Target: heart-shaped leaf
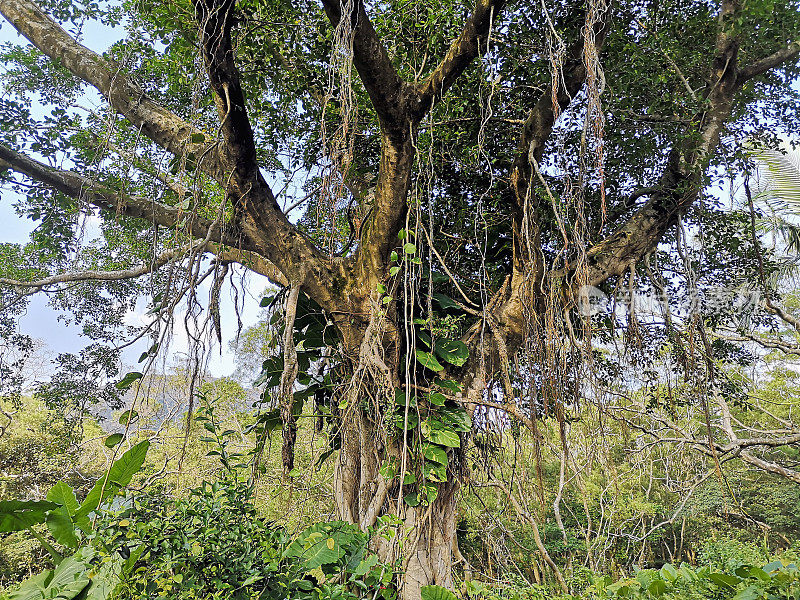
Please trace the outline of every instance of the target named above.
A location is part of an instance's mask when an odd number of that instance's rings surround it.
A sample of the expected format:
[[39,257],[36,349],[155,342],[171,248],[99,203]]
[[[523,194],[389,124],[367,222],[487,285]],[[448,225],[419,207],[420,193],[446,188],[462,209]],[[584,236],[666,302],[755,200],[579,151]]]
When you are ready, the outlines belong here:
[[444,368],[432,354],[418,349],[416,349],[415,354],[418,361],[425,367],[431,370],[438,372],[443,370]]

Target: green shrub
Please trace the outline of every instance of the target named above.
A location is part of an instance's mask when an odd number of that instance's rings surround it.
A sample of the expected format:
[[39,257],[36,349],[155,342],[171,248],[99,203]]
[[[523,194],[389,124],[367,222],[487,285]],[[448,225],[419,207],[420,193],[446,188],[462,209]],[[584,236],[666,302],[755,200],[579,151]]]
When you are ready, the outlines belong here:
[[260,517],[250,500],[249,488],[244,484],[229,480],[205,484],[191,491],[189,498],[174,500],[158,496],[142,496],[105,523],[104,544],[125,555],[143,548],[130,576],[124,580],[116,595],[121,600],[165,597],[176,600],[222,599],[241,600],[259,598],[281,599],[286,598],[316,600],[331,599],[354,600],[363,596],[373,598],[380,590],[383,600],[393,600],[396,595],[390,584],[394,573],[367,551],[369,535],[351,525],[341,522],[315,524],[293,539],[282,529]]
[[707,540],[703,543],[701,552],[698,557],[699,562],[722,570],[731,572],[743,565],[763,564],[767,558],[762,550],[752,543],[744,542],[727,537],[720,537]]
[[685,563],[677,568],[667,563],[660,570],[650,569],[638,571],[634,577],[613,582],[608,577],[600,578],[593,587],[601,598],[614,598],[680,600],[800,600],[800,570],[795,564],[773,561],[762,568],[744,564],[731,571],[719,571],[707,566],[694,568]]

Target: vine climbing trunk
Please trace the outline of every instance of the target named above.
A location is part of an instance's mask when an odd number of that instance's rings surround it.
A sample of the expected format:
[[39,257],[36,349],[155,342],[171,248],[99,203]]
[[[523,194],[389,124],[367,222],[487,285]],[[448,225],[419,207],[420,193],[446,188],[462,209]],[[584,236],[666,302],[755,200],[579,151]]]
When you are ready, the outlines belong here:
[[341,337],[347,339],[352,368],[348,383],[341,392],[338,434],[340,446],[335,467],[334,488],[338,517],[365,530],[374,527],[382,531],[372,539],[373,548],[383,561],[399,568],[400,597],[404,600],[420,600],[422,587],[428,585],[451,586],[458,497],[463,461],[461,448],[448,448],[447,477],[436,483],[435,497],[424,496],[421,487],[424,481],[420,448],[425,443],[416,424],[421,419],[418,407],[409,402],[398,411],[396,391],[409,389],[404,383],[411,368],[403,360],[407,346],[399,333],[403,328],[396,323],[397,315],[391,311],[388,316],[373,309],[373,317],[365,324],[351,324]]
[[[339,518],[367,529],[376,525],[381,517],[392,516],[383,526],[393,533],[388,538],[377,534],[373,540],[373,548],[384,562],[400,566],[400,597],[404,600],[420,600],[422,587],[428,585],[452,586],[453,547],[456,543],[457,496],[460,486],[459,478],[454,476],[438,485],[436,498],[428,505],[409,506],[404,497],[416,488],[412,485],[403,485],[401,476],[387,481],[383,467],[392,457],[402,456],[402,439],[387,438],[385,430],[379,420],[366,415],[363,410],[352,410],[343,420],[341,431],[341,448],[337,460],[334,488]],[[365,390],[364,397],[368,397],[371,392]]]

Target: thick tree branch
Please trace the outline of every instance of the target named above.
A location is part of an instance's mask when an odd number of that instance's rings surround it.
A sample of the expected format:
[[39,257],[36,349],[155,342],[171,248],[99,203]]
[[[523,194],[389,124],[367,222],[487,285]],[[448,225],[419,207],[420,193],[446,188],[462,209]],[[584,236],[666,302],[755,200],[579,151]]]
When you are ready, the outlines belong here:
[[750,453],[745,451],[742,451],[739,456],[745,461],[765,471],[781,476],[794,482],[800,484],[800,472],[794,470],[764,459],[757,457]]
[[[516,155],[511,171],[511,185],[515,200],[512,213],[512,221],[514,244],[513,270],[518,273],[529,272],[535,273],[537,279],[541,279],[543,266],[540,255],[531,256],[531,247],[535,255],[541,246],[541,230],[536,218],[535,203],[530,202],[530,191],[536,175],[541,179],[538,169],[547,143],[559,114],[568,107],[574,97],[584,85],[587,73],[584,57],[584,44],[582,40],[573,45],[568,51],[565,63],[529,111],[523,124]],[[610,26],[610,11],[606,11],[594,38],[598,54],[602,48]],[[526,228],[525,214],[529,215],[530,225],[527,236],[523,233]]]
[[610,277],[620,275],[635,261],[654,250],[664,234],[692,204],[702,190],[706,170],[732,110],[734,95],[739,86],[737,64],[739,42],[730,25],[730,17],[741,9],[736,0],[723,0],[719,18],[720,23],[710,73],[710,80],[714,83],[706,93],[706,110],[695,118],[686,133],[685,141],[671,150],[666,168],[656,188],[644,206],[613,234],[587,251],[588,285],[598,285]]
[[0,278],[0,285],[29,289],[40,290],[61,284],[91,281],[116,281],[136,278],[157,270],[167,264],[204,245],[206,241],[200,240],[185,248],[180,248],[164,252],[150,263],[132,268],[113,271],[87,270],[58,274],[32,281],[28,281],[5,278]]
[[[11,169],[73,198],[87,202],[103,210],[138,218],[171,229],[177,229],[200,239],[199,244],[206,246],[206,250],[216,255],[220,260],[234,262],[268,278],[277,285],[286,286],[288,281],[283,273],[272,263],[254,251],[255,245],[239,237],[233,236],[211,221],[151,200],[125,195],[103,186],[85,177],[69,171],[55,169],[12,150],[0,143],[0,169]],[[22,287],[39,288],[62,283],[91,280],[116,280],[137,277],[160,267],[185,253],[187,249],[176,249],[164,253],[152,263],[141,267],[111,272],[95,271],[62,274],[32,282],[0,279],[0,284]]]
[[[458,375],[464,385],[466,402],[477,403],[483,388],[498,370],[502,370],[530,333],[527,318],[531,310],[535,310],[544,272],[544,265],[541,254],[541,229],[535,217],[535,204],[530,201],[529,192],[547,141],[551,134],[558,114],[566,109],[584,84],[587,74],[584,58],[584,43],[582,39],[570,47],[564,64],[559,71],[559,78],[553,80],[539,96],[524,121],[511,171],[511,185],[515,200],[512,212],[512,222],[514,245],[512,272],[484,309],[484,314],[491,315],[491,323],[484,317],[472,327],[464,338],[470,349],[470,356],[465,366],[459,370]],[[598,53],[604,44],[611,22],[611,12],[607,11],[595,25],[594,40]],[[491,335],[485,330],[488,325],[491,329]]]
[[209,220],[152,200],[127,195],[107,187],[86,177],[70,171],[55,169],[0,144],[0,168],[12,169],[75,199],[87,202],[101,209],[132,217],[140,218],[152,223],[172,229],[178,229],[194,237],[230,244],[242,244],[244,240],[236,239],[223,232],[221,227]]
[[738,79],[741,84],[748,80],[764,73],[772,69],[780,66],[784,63],[797,57],[800,55],[800,41],[795,41],[768,56],[742,68],[739,72]]
[[414,148],[410,134],[398,139],[393,139],[385,133],[382,137],[381,157],[371,213],[365,221],[361,231],[360,245],[354,261],[355,270],[354,275],[365,284],[368,295],[374,289],[377,283],[384,279],[390,251],[398,244],[397,233],[403,225],[407,209],[406,199],[410,185],[414,156]]
[[800,332],[800,320],[788,313],[781,307],[774,304],[768,297],[765,301],[765,309],[772,314],[776,315],[779,318],[786,323],[790,325],[796,330]]
[[[526,116],[518,144],[517,153],[512,169],[512,181],[516,187],[515,193],[523,198],[530,180],[533,167],[541,161],[546,143],[550,136],[558,114],[567,108],[572,100],[585,83],[587,74],[584,53],[585,44],[581,38],[567,50],[566,59],[556,78],[544,90]],[[597,23],[594,38],[597,54],[601,51],[611,26],[611,11],[607,10],[602,16],[602,20]]]
[[234,208],[234,223],[247,239],[253,240],[256,252],[274,265],[292,285],[301,285],[321,305],[330,310],[338,308],[340,304],[333,289],[340,274],[339,266],[322,254],[313,243],[292,225],[278,205],[273,193],[260,171],[252,126],[247,113],[245,96],[236,64],[231,38],[235,2],[231,0],[198,0],[194,3],[201,35],[201,47],[209,79],[220,117],[220,127],[224,140],[220,153],[228,175],[225,190]]
[[[407,84],[401,79],[393,65],[386,49],[377,34],[365,10],[363,0],[352,0],[353,12],[344,18],[349,18],[353,33],[353,63],[376,111],[383,127],[388,130],[406,129],[406,108],[405,103]],[[341,0],[323,0],[324,9],[334,27],[338,26],[343,18]]]
[[[580,283],[598,285],[613,276],[622,274],[638,259],[654,250],[665,233],[698,196],[705,180],[705,172],[733,106],[733,98],[737,88],[737,69],[738,39],[732,30],[733,16],[740,8],[737,0],[724,0],[719,16],[720,22],[710,72],[712,84],[706,95],[706,109],[693,120],[684,141],[671,152],[666,170],[647,203],[626,223],[613,234],[587,251],[588,281],[580,277]],[[526,255],[515,247],[514,270],[500,290],[496,292],[485,312],[492,314],[501,335],[491,337],[485,332],[486,320],[476,323],[463,340],[470,346],[470,358],[458,374],[464,385],[467,402],[476,397],[503,366],[502,355],[512,356],[531,333],[530,314],[540,312],[542,289],[538,278],[540,265],[532,262],[540,258]],[[525,176],[530,172],[552,127],[551,102],[541,98],[529,116],[530,125],[524,128],[512,183],[526,193],[530,183]],[[574,274],[568,270],[544,274],[552,285],[564,284],[567,297],[578,291],[570,287]],[[583,67],[573,62],[571,69],[573,85],[578,85]],[[525,197],[518,197],[518,212],[515,219],[519,224]],[[537,247],[535,226],[530,238],[532,246]],[[576,48],[571,53],[574,62]]]
[[216,255],[219,260],[238,263],[246,268],[267,278],[273,284],[279,287],[288,287],[289,283],[285,275],[273,264],[265,258],[254,252],[220,245],[212,242],[208,246],[209,251]]
[[198,167],[219,181],[225,177],[214,146],[192,141],[206,139],[202,132],[150,99],[136,83],[122,72],[120,68],[77,42],[31,0],[3,0],[0,4],[0,13],[37,48],[81,79],[95,87],[109,102],[112,108],[126,117],[146,136],[161,147],[176,155],[191,152],[202,158]]
[[[257,169],[251,137],[243,134],[248,127],[243,98],[225,77],[231,73],[227,68],[232,60],[229,38],[213,40],[211,48],[221,66],[211,76],[219,102],[232,119],[230,124],[223,120],[223,133],[227,133],[223,155],[218,145],[192,142],[206,137],[201,132],[148,98],[138,85],[107,60],[78,43],[31,0],[4,0],[0,5],[0,12],[26,37],[44,53],[99,90],[113,108],[125,116],[156,144],[177,155],[192,152],[199,158],[199,167],[214,177],[236,201],[251,202],[249,218],[238,224],[240,231],[226,239],[216,230],[209,239],[244,250],[251,250],[270,260],[281,272],[296,278],[305,272],[315,280],[309,287],[310,292],[320,291],[319,301],[330,305],[332,301],[329,288],[332,272],[328,265],[320,265],[320,253],[286,219]],[[75,173],[57,171],[4,147],[2,157],[10,167],[73,197],[81,198],[101,208],[144,219],[173,228],[186,214],[151,201],[123,196]],[[205,237],[210,223],[188,214],[188,223],[182,227],[195,236]],[[205,25],[229,27],[227,21],[215,20]],[[234,167],[237,175],[235,183],[230,176]]]
[[[231,178],[253,183],[260,178],[253,131],[246,109],[244,93],[241,84],[239,73],[234,61],[234,53],[231,42],[231,31],[235,2],[231,0],[199,0],[194,3],[201,36],[201,48],[211,86],[221,122],[220,127],[224,140],[222,151],[226,160],[226,171],[230,174]],[[264,181],[265,194],[274,202],[271,191]]]
[[730,329],[731,335],[717,335],[718,338],[723,340],[740,343],[743,342],[753,342],[764,348],[780,350],[786,354],[791,354],[796,356],[800,356],[800,346],[788,343],[778,338],[766,339],[753,334],[747,333],[738,334],[735,330]]
[[[481,45],[487,37],[493,16],[503,4],[503,0],[479,0],[473,13],[458,39],[453,42],[446,57],[425,82],[413,88],[401,80],[367,16],[362,0],[355,0],[350,18],[353,29],[353,60],[380,120],[382,128],[382,151],[372,210],[362,229],[358,254],[354,262],[353,276],[363,283],[364,289],[373,290],[377,282],[383,279],[389,252],[397,243],[396,234],[402,226],[407,209],[406,202],[414,156],[413,138],[419,121],[437,98],[441,96],[479,53]],[[334,26],[339,25],[343,17],[342,6],[338,0],[323,0],[326,12]]]
[[482,46],[485,48],[493,21],[502,10],[505,0],[477,0],[473,13],[468,19],[460,35],[451,44],[446,55],[442,61],[426,79],[415,86],[416,92],[416,103],[413,108],[415,120],[419,121],[437,100],[441,99],[447,91],[464,71],[480,53]]

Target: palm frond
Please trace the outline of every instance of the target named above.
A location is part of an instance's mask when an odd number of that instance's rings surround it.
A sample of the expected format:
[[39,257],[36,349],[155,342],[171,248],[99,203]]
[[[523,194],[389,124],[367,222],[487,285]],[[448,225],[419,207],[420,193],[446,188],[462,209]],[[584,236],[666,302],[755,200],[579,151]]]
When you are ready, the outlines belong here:
[[800,217],[800,152],[785,145],[781,149],[753,148],[751,154],[758,164],[758,200],[767,204],[775,211],[788,213],[794,216]]

